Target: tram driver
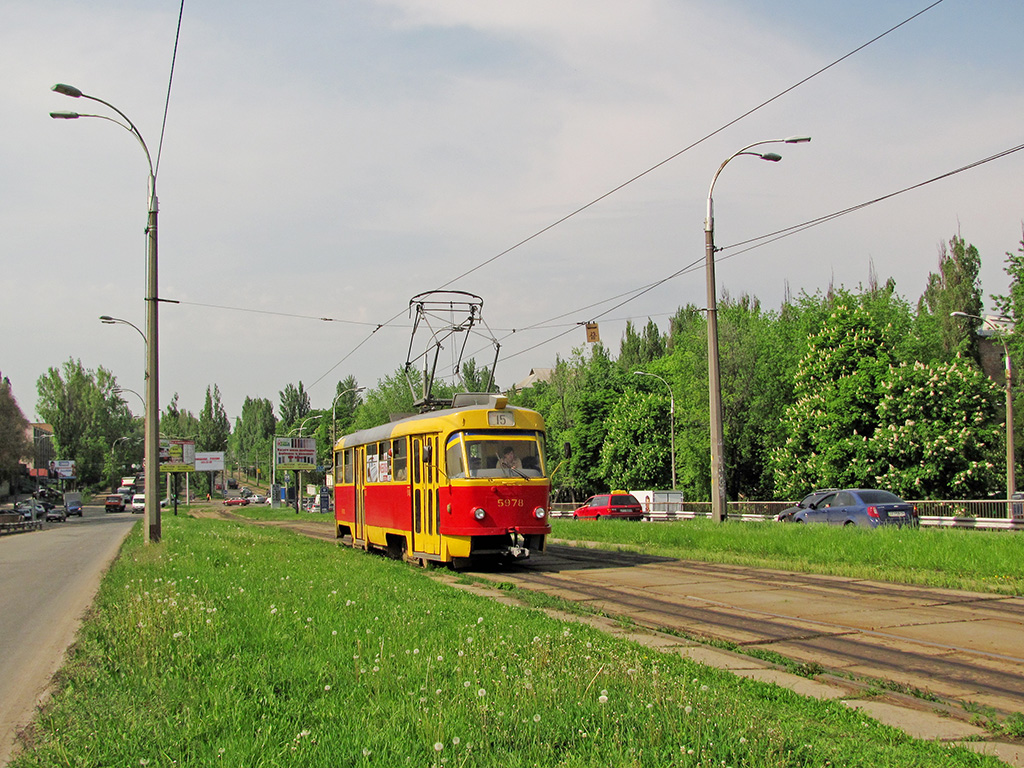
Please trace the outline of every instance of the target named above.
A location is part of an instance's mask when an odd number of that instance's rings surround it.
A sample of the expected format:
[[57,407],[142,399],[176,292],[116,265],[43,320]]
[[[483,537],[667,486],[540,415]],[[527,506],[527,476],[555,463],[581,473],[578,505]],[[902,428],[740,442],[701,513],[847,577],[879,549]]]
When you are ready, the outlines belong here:
[[521,461],[516,455],[512,446],[505,446],[500,453],[499,466],[504,469],[521,469],[522,465]]

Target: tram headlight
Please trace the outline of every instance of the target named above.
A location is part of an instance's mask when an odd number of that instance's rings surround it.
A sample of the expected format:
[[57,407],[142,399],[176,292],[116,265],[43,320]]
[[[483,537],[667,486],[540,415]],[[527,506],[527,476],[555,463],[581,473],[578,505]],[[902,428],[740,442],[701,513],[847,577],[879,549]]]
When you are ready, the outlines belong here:
[[537,519],[543,519],[546,515],[546,510],[542,507],[538,507],[534,509],[534,514]]
[[484,509],[479,507],[473,510],[473,514],[476,520],[483,520],[486,514]]

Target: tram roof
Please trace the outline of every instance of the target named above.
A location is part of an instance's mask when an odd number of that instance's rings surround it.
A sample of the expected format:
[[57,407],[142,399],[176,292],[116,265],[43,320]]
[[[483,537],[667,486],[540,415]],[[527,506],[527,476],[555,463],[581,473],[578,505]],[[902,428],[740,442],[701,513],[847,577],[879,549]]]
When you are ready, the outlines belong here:
[[449,419],[467,411],[490,410],[506,410],[536,413],[530,409],[507,405],[507,396],[493,393],[461,393],[454,396],[452,407],[412,415],[378,426],[362,430],[343,436],[336,441],[335,448],[383,441],[396,436],[417,432],[416,425],[424,420],[440,420]]

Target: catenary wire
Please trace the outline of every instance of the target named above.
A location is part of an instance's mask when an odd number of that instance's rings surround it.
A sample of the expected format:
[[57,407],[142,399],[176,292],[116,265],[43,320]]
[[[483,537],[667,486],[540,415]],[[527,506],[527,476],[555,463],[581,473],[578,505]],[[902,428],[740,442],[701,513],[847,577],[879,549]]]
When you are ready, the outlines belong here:
[[[721,261],[764,246],[781,239],[906,193],[948,178],[1024,150],[1024,143],[915,184],[903,188],[879,197],[770,233],[716,249],[716,253],[748,246],[715,260]],[[699,269],[705,259],[701,258],[666,277],[635,290],[635,295],[592,317],[591,322],[636,299],[667,281]],[[524,349],[501,357],[499,362],[513,358],[554,341],[575,329],[574,327]],[[573,312],[560,315],[553,319],[560,319]],[[597,304],[591,304],[582,309],[589,309]],[[539,325],[550,321],[542,321]]]
[[[445,288],[490,264],[590,208],[732,126],[832,68],[941,4],[945,0],[935,0],[927,6],[835,60],[772,96],[764,101],[652,166],[509,247],[440,285],[436,290]],[[310,385],[312,388],[352,355],[353,350]],[[370,337],[381,327],[388,326],[405,311],[401,310],[371,332]],[[369,337],[359,343],[360,348]]]
[[157,176],[161,157],[164,137],[166,128],[170,97],[177,51],[180,38],[181,27],[183,15],[184,0],[181,0],[178,20],[168,82],[166,99],[157,152],[156,161],[154,169],[154,179]]

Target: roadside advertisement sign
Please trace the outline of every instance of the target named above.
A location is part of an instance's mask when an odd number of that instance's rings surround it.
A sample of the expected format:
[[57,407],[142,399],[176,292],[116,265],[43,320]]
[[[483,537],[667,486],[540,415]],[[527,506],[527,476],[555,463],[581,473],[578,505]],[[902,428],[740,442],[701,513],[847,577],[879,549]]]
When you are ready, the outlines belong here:
[[195,452],[195,471],[224,471],[225,467],[225,452]]
[[316,438],[275,438],[275,463],[278,469],[290,469],[310,471],[315,470],[317,465],[316,456]]
[[160,472],[189,472],[195,470],[195,459],[196,455],[194,440],[160,439]]
[[51,476],[61,480],[73,480],[77,478],[76,467],[76,462],[73,460],[56,460],[50,462],[50,472]]

